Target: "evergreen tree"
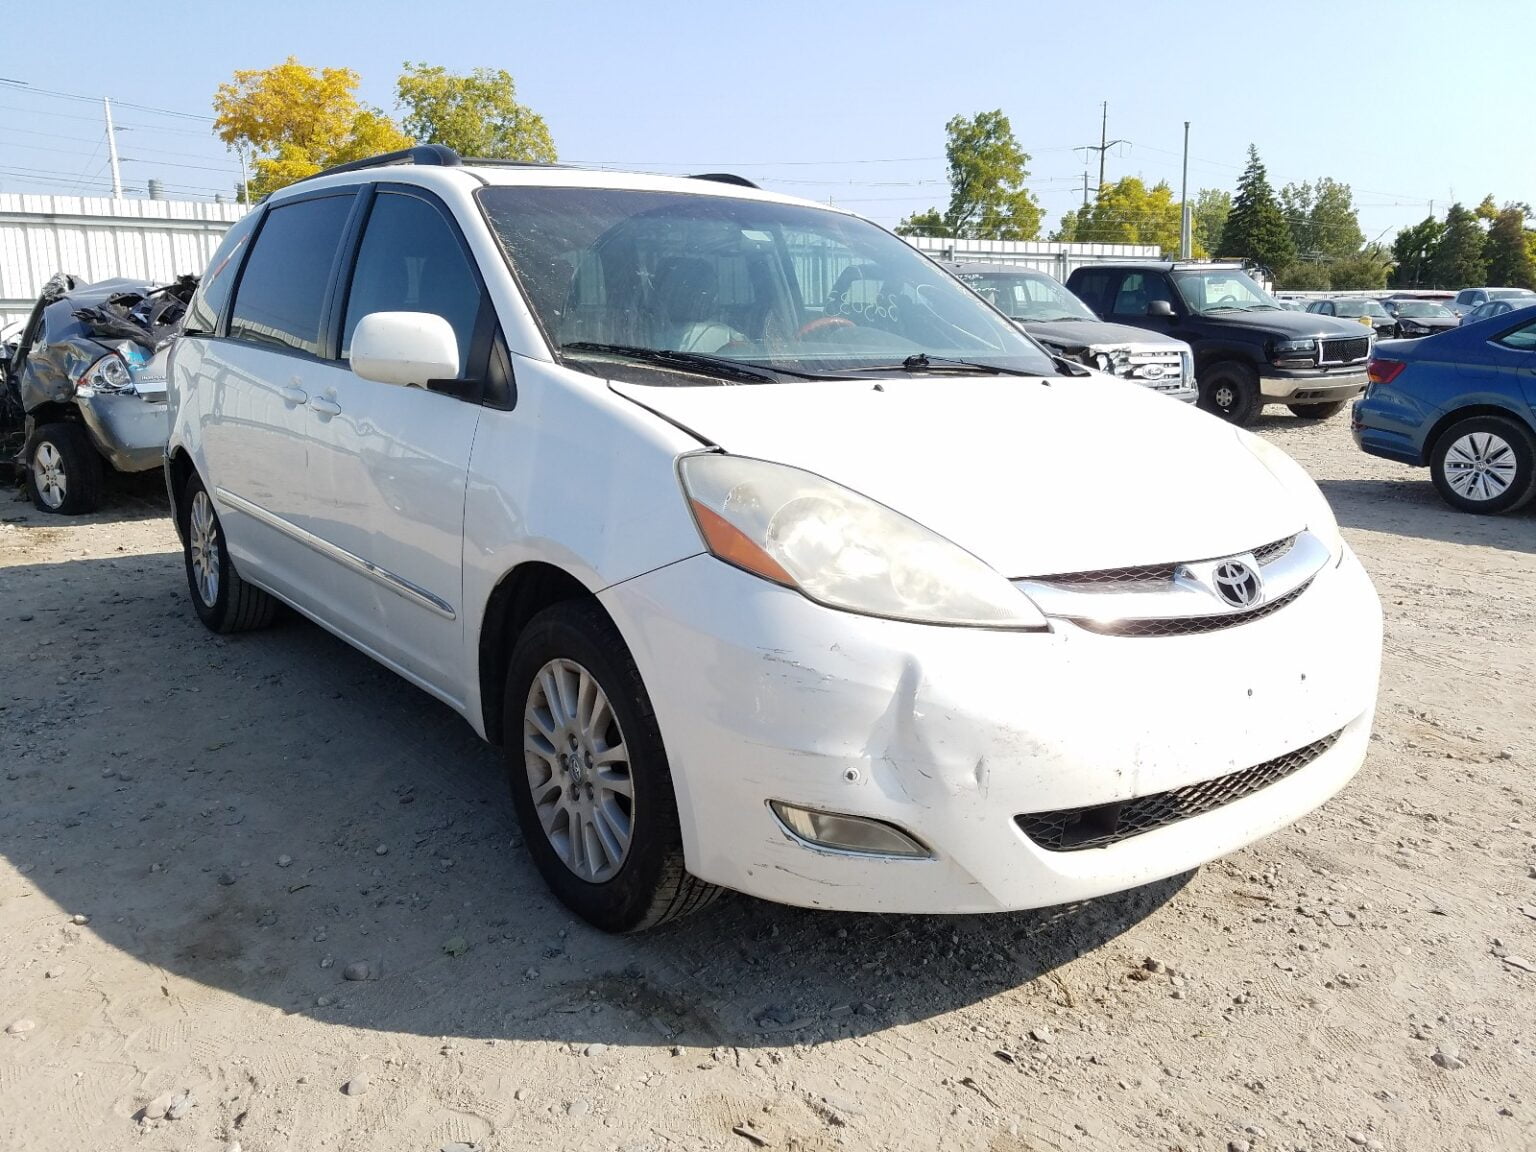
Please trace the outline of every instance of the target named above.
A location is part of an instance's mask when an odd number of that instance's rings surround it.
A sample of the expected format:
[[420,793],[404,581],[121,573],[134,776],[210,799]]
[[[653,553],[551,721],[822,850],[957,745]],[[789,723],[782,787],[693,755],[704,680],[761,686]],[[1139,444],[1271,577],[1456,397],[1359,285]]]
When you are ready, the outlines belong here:
[[1487,236],[1486,250],[1488,283],[1496,285],[1531,288],[1536,287],[1536,269],[1533,268],[1524,221],[1528,211],[1526,204],[1507,204],[1496,216]]
[[1250,145],[1249,162],[1239,182],[1237,193],[1223,231],[1219,251],[1224,256],[1247,258],[1270,270],[1284,268],[1295,260],[1296,251],[1291,232],[1255,147]]
[[1436,287],[1455,288],[1487,284],[1486,236],[1476,215],[1457,202],[1447,211],[1442,234],[1429,260],[1429,278]]

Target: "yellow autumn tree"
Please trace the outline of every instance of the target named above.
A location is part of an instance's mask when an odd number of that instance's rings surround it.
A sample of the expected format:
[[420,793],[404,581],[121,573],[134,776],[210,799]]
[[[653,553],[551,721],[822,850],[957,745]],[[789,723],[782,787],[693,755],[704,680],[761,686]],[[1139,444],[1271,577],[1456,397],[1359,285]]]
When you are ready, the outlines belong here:
[[235,71],[233,81],[220,85],[214,97],[215,132],[229,147],[249,153],[254,158],[254,173],[250,181],[250,195],[254,199],[310,175],[326,167],[410,146],[412,142],[384,112],[359,102],[354,93],[360,81],[355,71],[337,68],[312,69],[291,56],[282,64],[266,69]]

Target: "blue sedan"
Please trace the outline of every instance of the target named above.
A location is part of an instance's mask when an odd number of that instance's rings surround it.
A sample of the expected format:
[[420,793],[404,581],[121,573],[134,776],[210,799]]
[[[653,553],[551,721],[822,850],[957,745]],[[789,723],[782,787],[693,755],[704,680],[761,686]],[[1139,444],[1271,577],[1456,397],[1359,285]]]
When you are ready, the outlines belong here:
[[1379,342],[1368,370],[1369,385],[1352,410],[1352,432],[1357,444],[1367,453],[1421,467],[1427,466],[1443,499],[1457,510],[1486,514],[1515,510],[1536,495],[1536,307],[1528,307],[1422,339]]

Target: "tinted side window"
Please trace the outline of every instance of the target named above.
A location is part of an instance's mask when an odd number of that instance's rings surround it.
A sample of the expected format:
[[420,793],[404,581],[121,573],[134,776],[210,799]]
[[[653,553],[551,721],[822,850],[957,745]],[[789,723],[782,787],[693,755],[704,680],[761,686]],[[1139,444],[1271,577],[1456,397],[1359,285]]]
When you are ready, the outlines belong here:
[[1510,348],[1522,351],[1536,351],[1536,321],[1532,321],[1507,333],[1499,338],[1498,342]]
[[259,213],[251,212],[235,223],[225,235],[214,254],[186,314],[183,326],[184,335],[211,335],[216,331],[218,320],[228,301],[242,253],[259,217]]
[[349,355],[352,335],[363,316],[380,311],[427,312],[448,320],[457,338],[462,379],[482,298],[481,286],[452,226],[433,204],[412,195],[380,192],[371,209],[354,270],[343,332],[342,356]]
[[1155,301],[1171,302],[1167,288],[1161,276],[1154,273],[1130,273],[1124,277],[1116,294],[1111,314],[1119,316],[1147,316],[1149,304]]
[[1083,272],[1072,280],[1071,290],[1088,304],[1091,309],[1097,312],[1102,312],[1103,307],[1112,274],[1104,271]]
[[345,196],[324,197],[270,208],[242,274],[234,302],[229,333],[232,338],[322,355],[321,339],[322,311],[334,260],[354,197],[350,192]]

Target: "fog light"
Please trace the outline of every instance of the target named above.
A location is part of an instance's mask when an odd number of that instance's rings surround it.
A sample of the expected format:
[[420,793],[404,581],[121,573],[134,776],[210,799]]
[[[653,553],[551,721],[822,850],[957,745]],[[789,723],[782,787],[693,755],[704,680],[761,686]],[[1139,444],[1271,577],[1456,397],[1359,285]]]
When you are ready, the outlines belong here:
[[833,813],[797,807],[777,801],[770,801],[769,806],[787,830],[794,836],[815,846],[841,851],[877,855],[913,857],[929,857],[930,851],[914,838],[892,824],[866,817]]

